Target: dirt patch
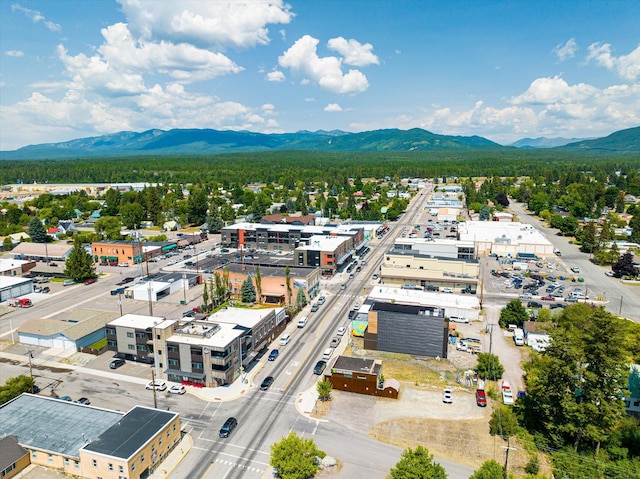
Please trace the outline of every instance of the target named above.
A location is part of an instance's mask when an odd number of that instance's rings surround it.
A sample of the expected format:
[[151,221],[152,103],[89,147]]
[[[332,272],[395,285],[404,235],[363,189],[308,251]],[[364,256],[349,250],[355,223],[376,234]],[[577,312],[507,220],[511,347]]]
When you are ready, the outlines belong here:
[[331,400],[327,401],[323,401],[317,400],[313,409],[310,414],[310,417],[315,418],[321,418],[325,417],[330,410],[332,402]]
[[[405,448],[414,448],[419,445],[426,447],[436,457],[467,465],[476,468],[486,461],[492,459],[504,464],[507,442],[496,436],[490,436],[489,431],[488,420],[448,420],[421,418],[406,418],[381,422],[372,427],[369,432],[369,436],[379,441]],[[524,474],[524,468],[530,458],[528,453],[512,439],[509,457],[509,472]]]

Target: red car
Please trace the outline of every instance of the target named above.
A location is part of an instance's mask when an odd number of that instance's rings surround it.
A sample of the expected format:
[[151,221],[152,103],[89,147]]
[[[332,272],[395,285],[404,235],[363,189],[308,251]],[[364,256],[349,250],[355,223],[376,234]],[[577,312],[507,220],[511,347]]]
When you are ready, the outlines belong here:
[[487,403],[487,400],[486,395],[484,390],[477,390],[476,393],[476,402],[479,407],[486,407]]
[[84,283],[85,285],[89,285],[95,283],[97,281],[96,278],[87,278]]
[[551,296],[546,296],[539,298],[544,301],[555,301],[555,297]]

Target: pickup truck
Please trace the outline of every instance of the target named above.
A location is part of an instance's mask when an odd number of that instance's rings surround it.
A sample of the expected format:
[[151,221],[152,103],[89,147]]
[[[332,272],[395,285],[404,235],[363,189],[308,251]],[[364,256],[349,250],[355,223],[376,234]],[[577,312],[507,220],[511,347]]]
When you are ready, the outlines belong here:
[[503,381],[502,384],[501,388],[502,392],[503,402],[506,405],[513,405],[514,403],[513,392],[508,381]]

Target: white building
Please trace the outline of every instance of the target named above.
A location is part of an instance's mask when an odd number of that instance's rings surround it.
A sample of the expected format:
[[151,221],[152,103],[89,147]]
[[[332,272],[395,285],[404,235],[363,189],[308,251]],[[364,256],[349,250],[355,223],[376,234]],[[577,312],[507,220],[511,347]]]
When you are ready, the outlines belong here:
[[553,256],[554,248],[552,244],[541,232],[531,225],[515,222],[510,223],[493,221],[489,222],[483,221],[468,221],[458,224],[459,236],[461,240],[470,241],[475,244],[477,254],[481,255],[496,254],[503,257],[517,257],[518,253],[528,253],[540,256]]

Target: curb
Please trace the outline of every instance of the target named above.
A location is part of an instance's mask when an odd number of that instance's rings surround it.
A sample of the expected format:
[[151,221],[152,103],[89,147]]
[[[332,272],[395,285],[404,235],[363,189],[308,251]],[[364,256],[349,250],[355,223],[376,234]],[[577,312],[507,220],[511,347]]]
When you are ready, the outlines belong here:
[[[181,462],[193,446],[193,439],[190,434],[186,433],[179,443],[175,447],[169,455],[155,472],[148,476],[154,478],[156,477],[169,478],[174,470]],[[175,455],[177,459],[171,467],[163,468],[162,465],[169,459],[173,459],[174,455]]]

